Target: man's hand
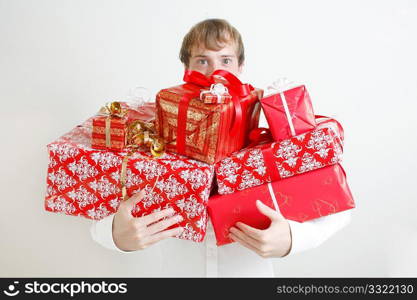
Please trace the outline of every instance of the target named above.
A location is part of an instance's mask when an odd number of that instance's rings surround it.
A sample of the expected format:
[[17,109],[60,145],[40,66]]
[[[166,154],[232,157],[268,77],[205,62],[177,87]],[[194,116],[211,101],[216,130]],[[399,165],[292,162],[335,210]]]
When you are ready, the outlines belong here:
[[183,230],[183,227],[178,227],[168,230],[164,230],[172,225],[182,221],[182,217],[179,215],[172,215],[176,212],[172,208],[166,209],[138,218],[132,216],[131,212],[137,202],[143,198],[144,194],[144,190],[143,190],[125,201],[122,201],[113,219],[113,227],[112,231],[113,235],[113,239],[117,247],[124,251],[132,251],[141,250],[146,248],[153,244],[169,237],[173,237],[181,234]]
[[262,257],[266,258],[269,257],[282,257],[287,255],[291,249],[292,241],[290,227],[288,221],[278,212],[265,205],[261,201],[257,200],[256,203],[258,210],[263,214],[270,218],[271,222],[270,227],[262,231],[240,222],[235,223],[236,227],[231,227],[229,237],[233,240],[252,250]]

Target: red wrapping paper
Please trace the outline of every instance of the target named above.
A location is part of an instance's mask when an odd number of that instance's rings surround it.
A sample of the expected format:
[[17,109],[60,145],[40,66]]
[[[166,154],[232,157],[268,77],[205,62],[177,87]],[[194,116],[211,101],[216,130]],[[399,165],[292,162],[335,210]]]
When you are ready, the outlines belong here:
[[208,211],[215,233],[218,246],[233,242],[228,237],[230,227],[234,226],[236,222],[242,222],[258,229],[265,229],[269,227],[270,223],[270,219],[260,213],[256,206],[256,200],[260,200],[265,204],[274,209],[273,201],[269,189],[272,188],[274,194],[280,211],[286,219],[299,222],[303,222],[347,210],[355,207],[354,201],[349,187],[346,180],[346,176],[344,171],[340,164],[330,166],[306,173],[302,175],[289,178],[226,195],[215,195],[209,199],[208,207]]
[[[261,99],[261,104],[271,131],[273,137],[275,141],[280,141],[288,138],[292,136],[301,134],[310,130],[313,130],[316,126],[314,113],[310,97],[304,85],[286,90],[282,93],[278,93],[267,96]],[[294,135],[292,132],[286,112],[285,107],[282,101],[282,94],[284,95],[294,128]]]
[[[121,172],[123,159],[128,153],[91,149],[92,118],[48,145],[49,159],[47,178],[47,190],[45,198],[44,207],[47,211],[98,220],[116,212],[122,200],[121,181]],[[149,152],[138,151],[129,158],[126,168],[126,183],[127,193],[129,197],[140,190],[145,188],[145,196],[134,208],[131,214],[135,217],[140,217],[171,206],[184,220],[170,228],[181,226],[185,229],[179,238],[200,242],[204,239],[207,222],[207,214],[206,207],[211,187],[214,171],[212,166],[174,154],[165,154],[157,159],[153,158]]]
[[229,194],[252,187],[261,185],[265,183],[278,180],[297,175],[330,165],[341,162],[343,149],[343,129],[337,121],[331,118],[318,116],[317,120],[318,126],[313,130],[305,133],[279,142],[270,143],[249,148],[234,153],[219,162],[215,166],[216,177],[219,194]]
[[[259,98],[262,94],[262,90],[257,89],[249,90],[242,97],[236,92],[231,99],[226,99],[226,103],[205,104],[200,98],[200,92],[210,86],[206,77],[200,73],[194,71],[189,71],[190,76],[184,76],[186,83],[181,85],[161,90],[158,94],[156,100],[157,113],[156,118],[156,128],[158,133],[165,141],[166,150],[170,152],[179,153],[200,161],[212,164],[220,160],[235,151],[242,149],[248,142],[248,133],[258,126],[260,110]],[[240,88],[249,86],[239,83],[235,83]],[[200,81],[194,78],[197,73]]]

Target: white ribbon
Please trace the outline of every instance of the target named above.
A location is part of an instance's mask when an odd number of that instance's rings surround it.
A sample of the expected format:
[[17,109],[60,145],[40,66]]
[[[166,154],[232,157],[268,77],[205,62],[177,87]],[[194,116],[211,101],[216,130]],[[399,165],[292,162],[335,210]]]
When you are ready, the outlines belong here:
[[272,90],[275,93],[279,93],[281,98],[281,99],[285,112],[289,125],[292,137],[293,136],[297,135],[296,134],[294,126],[292,119],[285,96],[284,92],[292,88],[299,86],[299,84],[294,83],[296,82],[291,81],[286,78],[280,78],[272,83],[271,85],[267,87],[268,90]]
[[217,97],[217,104],[221,103],[221,100],[222,96],[228,93],[228,89],[221,83],[216,83],[211,85],[210,90],[201,91],[200,95],[200,99],[202,99],[202,96],[205,94],[211,94]]
[[278,206],[274,191],[272,187],[272,184],[271,183],[267,183],[268,189],[273,203],[274,207],[277,212],[280,212],[279,206]]

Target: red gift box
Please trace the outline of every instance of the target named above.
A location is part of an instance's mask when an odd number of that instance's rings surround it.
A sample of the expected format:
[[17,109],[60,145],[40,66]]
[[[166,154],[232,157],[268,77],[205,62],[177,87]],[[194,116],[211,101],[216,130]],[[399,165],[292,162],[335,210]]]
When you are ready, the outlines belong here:
[[256,200],[260,200],[271,208],[275,209],[274,198],[279,209],[283,216],[287,219],[299,222],[303,222],[332,214],[354,208],[355,206],[353,198],[346,180],[346,176],[344,171],[340,164],[336,164],[297,176],[291,177],[286,179],[262,185],[227,195],[216,195],[209,198],[208,207],[208,211],[215,233],[218,246],[233,242],[228,237],[230,227],[234,226],[236,222],[242,222],[258,229],[265,229],[269,227],[271,219],[260,213],[256,206]]
[[216,178],[218,187],[218,194],[228,194],[232,193],[269,182],[279,180],[296,175],[341,162],[342,152],[343,129],[339,123],[335,120],[327,117],[318,116],[317,119],[318,126],[313,130],[278,142],[266,144],[241,150],[232,154],[215,165]]
[[299,86],[267,96],[261,99],[262,108],[263,110],[273,137],[276,142],[314,129],[316,125],[313,109],[310,97],[304,85]]
[[[211,164],[215,163],[233,152],[242,149],[248,143],[248,133],[258,125],[260,110],[259,98],[263,91],[254,89],[249,84],[243,84],[229,72],[220,70],[214,72],[212,76],[206,77],[199,72],[186,70],[184,77],[185,84],[162,90],[158,93],[156,100],[157,111],[156,122],[157,133],[164,139],[167,151],[181,154]],[[224,103],[206,104],[200,99],[200,93],[218,81],[217,76],[222,76],[224,84],[232,97]]]
[[166,153],[156,160],[149,152],[138,151],[133,154],[92,149],[91,144],[92,118],[75,128],[57,140],[48,145],[49,155],[49,162],[47,178],[47,191],[44,206],[47,211],[83,217],[90,219],[99,220],[116,212],[122,199],[122,181],[124,177],[126,192],[129,197],[140,190],[145,189],[145,196],[135,207],[132,212],[133,217],[140,217],[171,206],[184,220],[170,228],[181,226],[185,229],[179,238],[201,242],[205,234],[207,222],[207,215],[206,208],[214,172],[213,167],[204,163],[173,154]]
[[[92,142],[91,147],[95,149],[105,149],[117,151],[121,151],[126,147],[127,143],[128,125],[135,120],[140,120],[144,122],[153,122],[155,114],[155,107],[154,103],[146,103],[138,107],[129,106],[123,102],[112,102],[115,103],[120,103],[120,108],[124,111],[116,114],[110,111],[101,113],[93,117],[92,122],[92,135],[91,133]],[[107,106],[110,107],[111,103]]]

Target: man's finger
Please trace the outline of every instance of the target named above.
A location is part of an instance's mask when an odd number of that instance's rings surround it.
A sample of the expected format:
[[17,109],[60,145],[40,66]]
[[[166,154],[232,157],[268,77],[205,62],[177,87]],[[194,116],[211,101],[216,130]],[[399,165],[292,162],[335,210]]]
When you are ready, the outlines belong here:
[[259,241],[261,240],[264,233],[264,231],[250,226],[241,222],[237,222],[235,225],[235,226],[246,234],[254,239]]
[[259,255],[260,254],[259,250],[248,243],[242,239],[241,239],[237,236],[232,233],[230,233],[229,236],[232,240],[239,243],[243,246],[253,251]]
[[160,232],[150,236],[147,241],[147,244],[150,245],[160,241],[167,238],[172,237],[178,236],[183,232],[184,228],[182,227],[177,227],[175,228],[163,231]]
[[264,215],[268,217],[271,221],[278,221],[284,219],[284,218],[281,213],[279,213],[275,210],[266,205],[262,202],[260,200],[256,200],[256,205],[259,211],[260,212]]
[[124,211],[130,213],[138,202],[145,196],[145,191],[143,188],[142,190],[138,192],[133,195],[128,199],[124,201],[122,201],[121,205]]
[[168,208],[160,211],[155,212],[151,214],[144,216],[140,218],[140,222],[141,222],[146,225],[149,225],[158,221],[163,218],[170,216],[172,216],[175,212],[176,211],[172,208]]
[[255,239],[254,239],[246,234],[242,231],[234,227],[231,227],[229,231],[235,236],[241,240],[245,241],[246,243],[250,245],[256,249],[259,249],[260,243]]
[[183,217],[180,215],[176,215],[174,216],[160,221],[152,225],[148,226],[147,230],[150,235],[157,233],[164,230],[169,227],[183,220]]

